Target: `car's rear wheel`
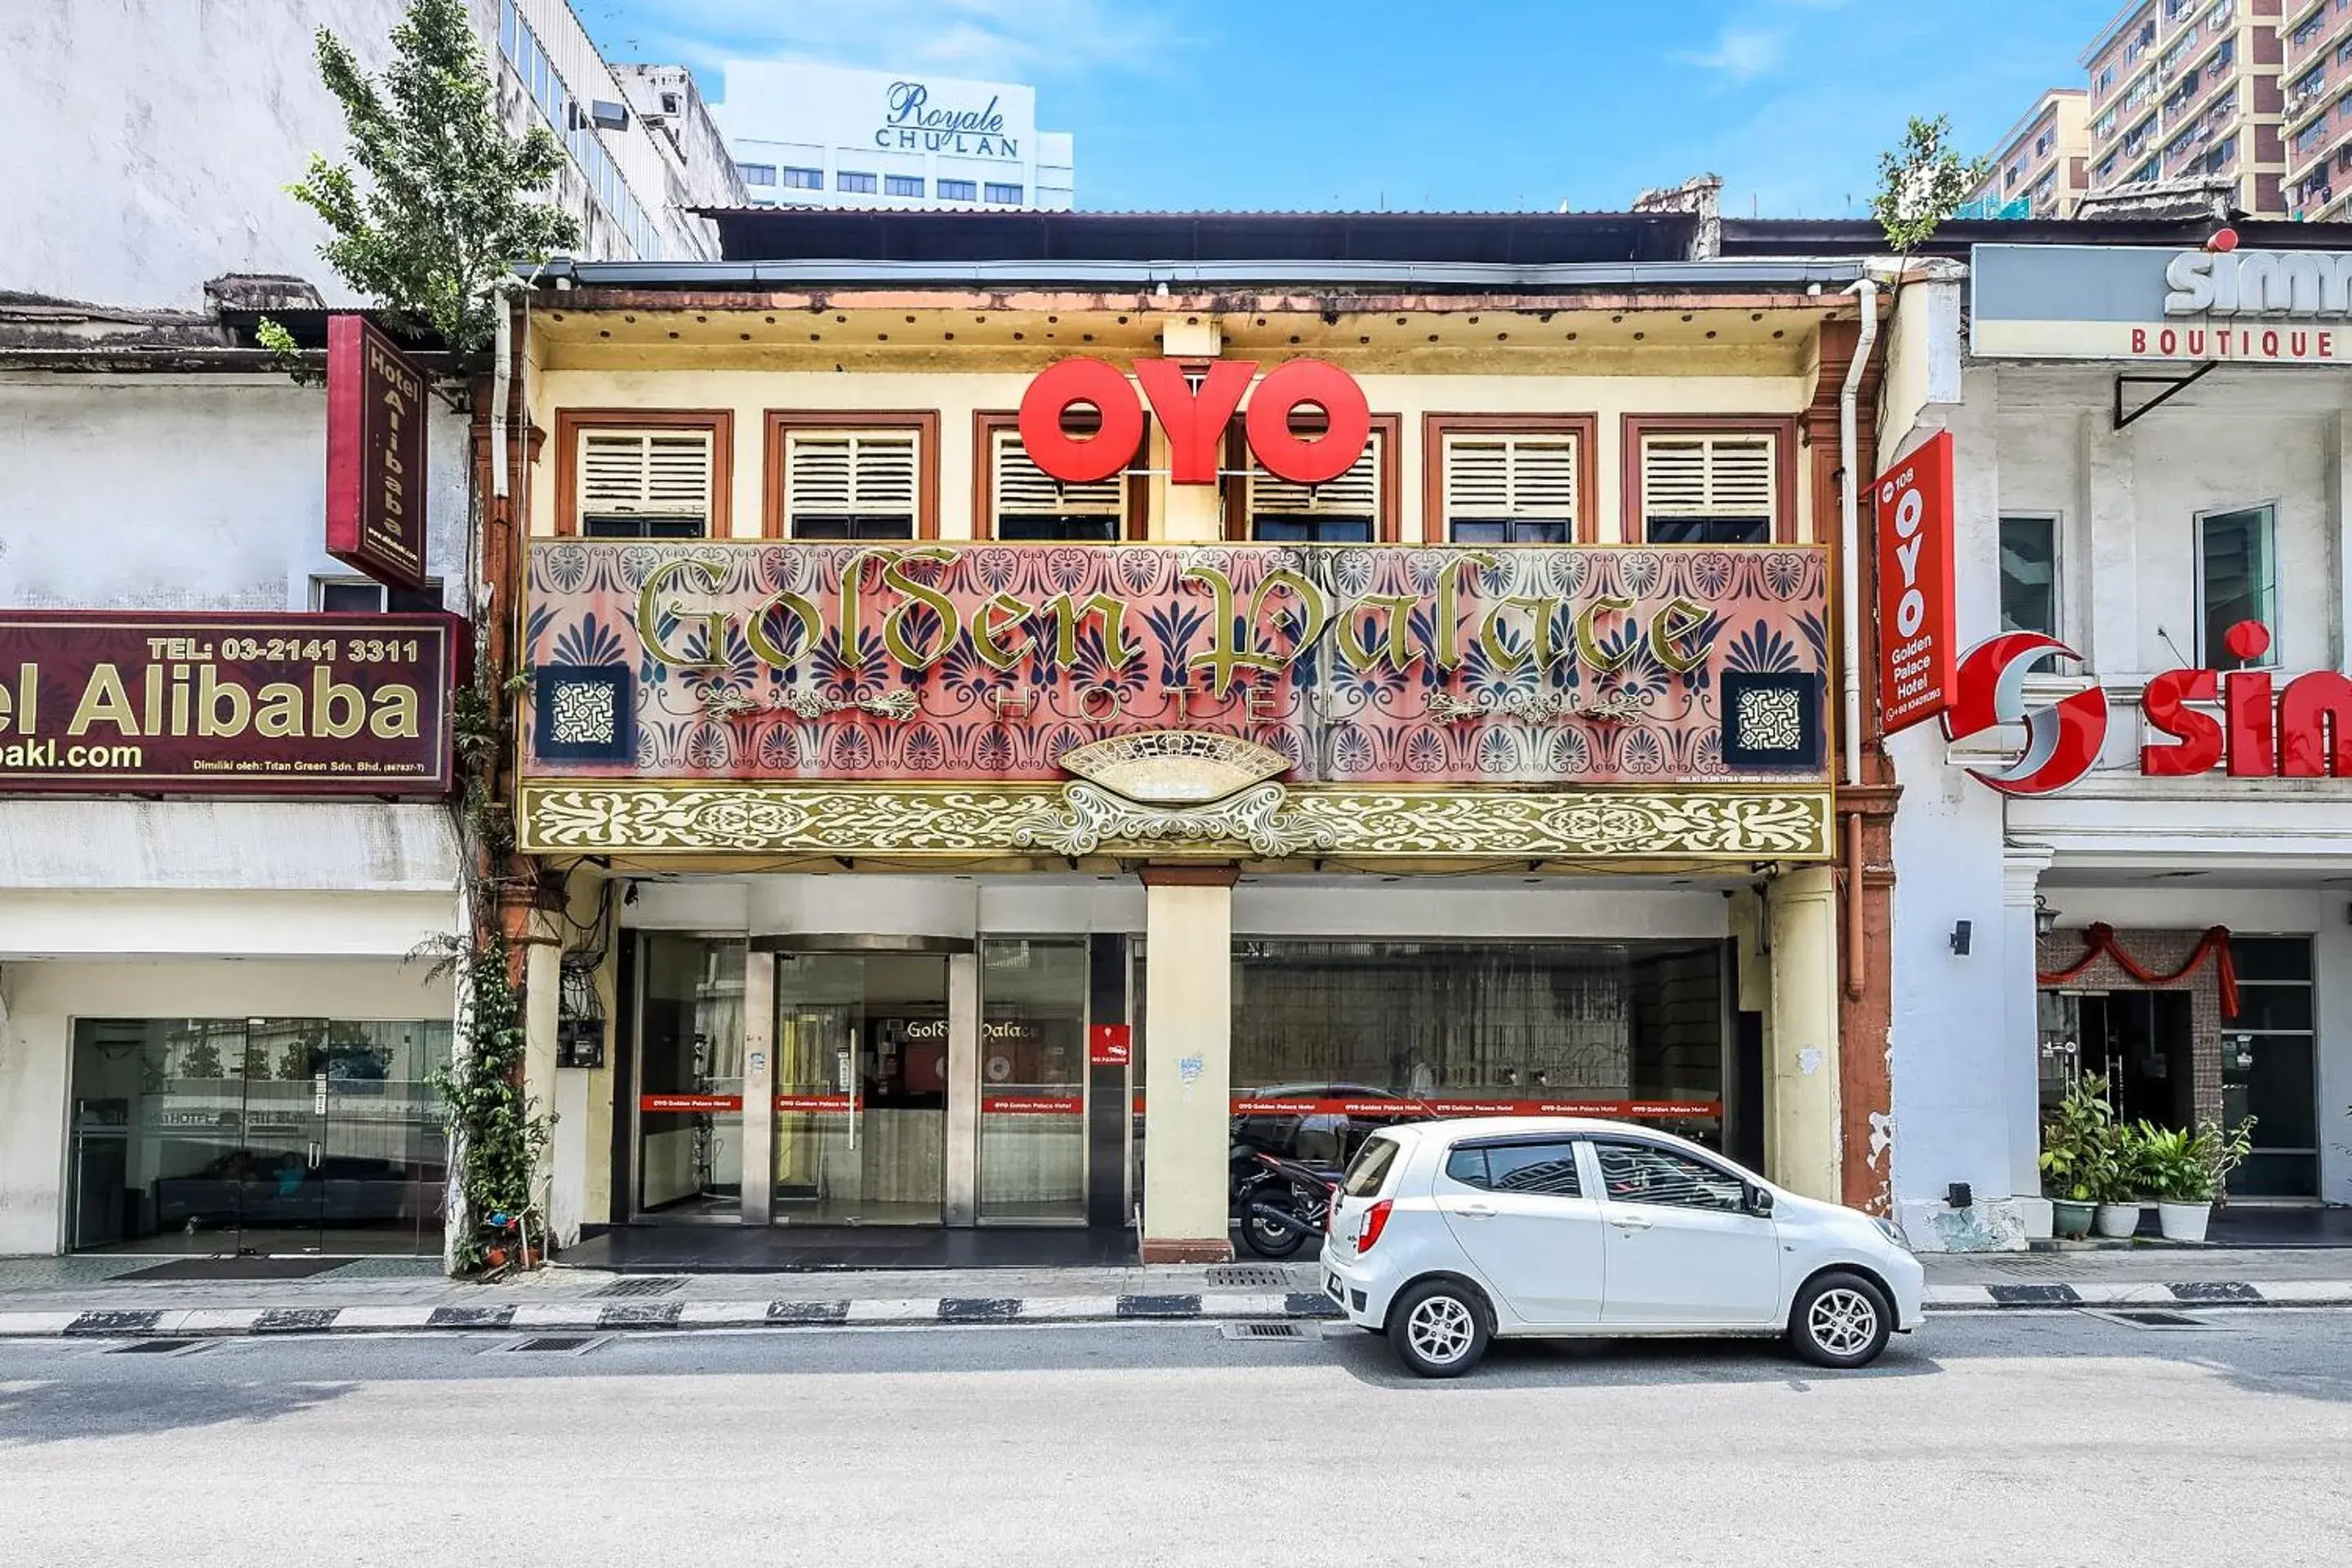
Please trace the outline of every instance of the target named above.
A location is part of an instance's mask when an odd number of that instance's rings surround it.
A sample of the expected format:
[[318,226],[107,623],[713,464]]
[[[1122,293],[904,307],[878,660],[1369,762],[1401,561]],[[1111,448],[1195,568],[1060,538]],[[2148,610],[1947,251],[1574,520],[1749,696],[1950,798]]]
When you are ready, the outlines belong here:
[[1894,1310],[1883,1289],[1857,1272],[1834,1270],[1810,1280],[1793,1302],[1787,1339],[1795,1354],[1814,1364],[1841,1370],[1865,1367],[1880,1356],[1894,1329]]
[[1470,1288],[1451,1280],[1434,1279],[1412,1286],[1398,1298],[1389,1315],[1388,1337],[1397,1356],[1410,1371],[1426,1378],[1449,1378],[1466,1373],[1482,1360],[1491,1341],[1484,1302]]

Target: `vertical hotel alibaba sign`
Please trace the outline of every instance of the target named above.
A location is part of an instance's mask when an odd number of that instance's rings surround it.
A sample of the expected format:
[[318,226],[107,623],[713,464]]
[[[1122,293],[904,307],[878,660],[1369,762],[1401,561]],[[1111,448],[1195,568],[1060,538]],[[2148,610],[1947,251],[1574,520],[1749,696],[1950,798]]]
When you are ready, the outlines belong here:
[[328,331],[328,439],[327,553],[381,583],[413,591],[425,588],[426,383],[423,373],[378,330],[360,315],[331,316]]

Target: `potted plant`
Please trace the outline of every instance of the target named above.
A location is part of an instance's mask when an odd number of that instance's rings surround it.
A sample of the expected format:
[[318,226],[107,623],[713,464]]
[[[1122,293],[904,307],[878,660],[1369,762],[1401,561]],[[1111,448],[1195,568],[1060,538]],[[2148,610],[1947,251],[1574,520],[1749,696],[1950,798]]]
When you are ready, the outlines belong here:
[[2097,1203],[2093,1229],[2098,1237],[2113,1239],[2127,1238],[2135,1233],[2144,1215],[2142,1169],[2144,1155],[2143,1140],[2137,1128],[2116,1121],[2110,1115],[2103,1127],[2107,1146],[2095,1187]]
[[2160,1229],[2167,1239],[2200,1243],[2205,1239],[2212,1205],[2224,1190],[2227,1177],[2249,1153],[2253,1119],[2249,1116],[2231,1128],[2209,1119],[2194,1131],[2144,1127],[2146,1163],[2158,1198]]
[[2042,1126],[2039,1166],[2043,1174],[2045,1194],[2053,1203],[2053,1234],[2061,1237],[2078,1238],[2091,1231],[2096,1204],[2113,1156],[2113,1113],[2105,1098],[2105,1079],[2090,1074],[2079,1080]]

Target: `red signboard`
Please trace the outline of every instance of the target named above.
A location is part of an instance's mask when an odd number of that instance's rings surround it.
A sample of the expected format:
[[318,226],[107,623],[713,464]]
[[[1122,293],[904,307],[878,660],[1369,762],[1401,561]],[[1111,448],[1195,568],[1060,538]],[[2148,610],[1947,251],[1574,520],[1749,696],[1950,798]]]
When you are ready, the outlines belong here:
[[458,675],[461,623],[443,615],[265,615],[0,610],[0,793],[362,795],[429,796],[446,794],[452,782],[449,697]]
[[1874,486],[1877,553],[1880,710],[1883,732],[1891,734],[1941,715],[1949,702],[1956,666],[1953,519],[1953,455],[1951,433],[1943,430],[1880,479]]
[[425,376],[386,337],[360,315],[330,317],[328,335],[328,430],[327,553],[386,584],[419,592],[426,585],[427,387]]
[[1088,1031],[1088,1061],[1093,1066],[1127,1066],[1131,1061],[1131,1025],[1122,1024],[1096,1024]]

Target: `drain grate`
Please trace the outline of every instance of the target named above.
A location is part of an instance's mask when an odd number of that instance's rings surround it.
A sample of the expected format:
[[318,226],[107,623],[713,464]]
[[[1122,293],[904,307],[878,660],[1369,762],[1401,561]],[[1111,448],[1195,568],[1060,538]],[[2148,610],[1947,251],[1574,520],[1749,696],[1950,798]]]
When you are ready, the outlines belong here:
[[1220,1324],[1223,1338],[1234,1341],[1303,1340],[1309,1336],[1300,1324],[1286,1322],[1244,1321]]
[[1206,1272],[1206,1282],[1213,1287],[1278,1289],[1286,1287],[1290,1281],[1285,1269],[1264,1265],[1219,1265],[1209,1268]]
[[2191,1314],[2164,1310],[2119,1309],[2095,1311],[2085,1311],[2085,1315],[2131,1327],[2155,1331],[2217,1331],[2225,1326]]
[[542,1335],[522,1340],[503,1347],[505,1352],[510,1353],[528,1352],[580,1354],[600,1342],[601,1336],[566,1335]]
[[106,1353],[137,1354],[170,1354],[194,1351],[206,1345],[210,1342],[189,1339],[152,1339],[133,1342],[117,1347]]
[[593,1298],[606,1299],[647,1298],[667,1295],[680,1289],[685,1282],[683,1277],[646,1276],[626,1278],[615,1281],[591,1293]]

